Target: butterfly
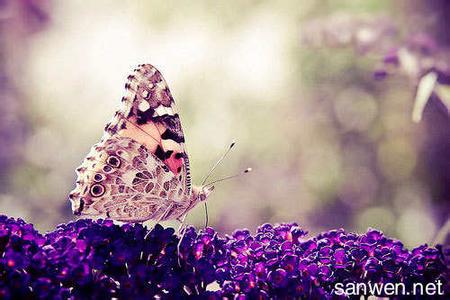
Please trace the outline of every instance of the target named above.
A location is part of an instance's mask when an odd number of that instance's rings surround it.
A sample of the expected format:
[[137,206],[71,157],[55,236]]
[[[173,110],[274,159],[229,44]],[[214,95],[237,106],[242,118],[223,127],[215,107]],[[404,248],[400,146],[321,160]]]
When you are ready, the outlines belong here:
[[198,186],[191,185],[189,161],[185,146],[185,139],[175,103],[167,84],[160,72],[149,63],[138,66],[129,77],[125,87],[126,93],[122,100],[122,105],[113,118],[106,126],[100,142],[94,145],[80,166],[76,169],[77,179],[75,188],[69,195],[73,213],[79,215],[99,216],[125,222],[141,222],[149,220],[163,221],[173,219],[180,220],[197,204],[206,200],[214,187],[210,184]]

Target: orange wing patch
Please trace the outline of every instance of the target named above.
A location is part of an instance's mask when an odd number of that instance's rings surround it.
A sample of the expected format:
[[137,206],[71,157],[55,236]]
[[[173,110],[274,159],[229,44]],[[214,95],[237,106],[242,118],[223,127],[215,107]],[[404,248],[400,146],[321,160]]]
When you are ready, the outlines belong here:
[[135,117],[132,117],[126,120],[129,125],[119,130],[118,134],[124,137],[130,138],[144,145],[150,152],[154,154],[165,163],[174,174],[178,174],[182,169],[184,153],[183,145],[170,139],[163,140],[161,136],[168,129],[161,123],[156,123],[149,121],[144,124],[138,125]]

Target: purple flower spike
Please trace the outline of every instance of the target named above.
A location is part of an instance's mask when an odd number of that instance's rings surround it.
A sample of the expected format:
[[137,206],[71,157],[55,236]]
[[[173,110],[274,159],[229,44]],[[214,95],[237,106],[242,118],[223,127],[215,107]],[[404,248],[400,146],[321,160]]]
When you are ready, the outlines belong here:
[[[403,282],[407,287],[417,282],[425,283],[441,281],[443,286],[448,286],[449,270],[446,264],[443,246],[431,247],[424,245],[408,251],[401,242],[386,237],[379,231],[370,228],[365,234],[348,233],[341,229],[328,231],[308,238],[305,232],[294,223],[274,225],[268,224],[261,225],[253,236],[248,229],[234,231],[232,236],[219,237],[213,228],[198,230],[188,226],[178,249],[179,239],[174,230],[157,225],[149,231],[140,224],[115,225],[112,221],[83,219],[58,226],[53,232],[41,236],[33,227],[22,220],[0,216],[0,298],[29,299],[41,298],[62,299],[160,298],[255,299],[289,298],[322,299],[332,299],[335,283],[362,282]],[[217,286],[212,290],[208,288],[212,285]]]

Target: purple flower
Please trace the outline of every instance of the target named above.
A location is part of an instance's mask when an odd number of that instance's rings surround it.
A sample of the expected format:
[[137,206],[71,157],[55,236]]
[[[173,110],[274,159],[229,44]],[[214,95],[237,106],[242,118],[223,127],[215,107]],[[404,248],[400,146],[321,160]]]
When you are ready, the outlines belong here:
[[388,72],[384,69],[378,69],[374,71],[373,74],[374,79],[378,80],[382,80],[386,78],[388,76]]
[[399,66],[400,63],[398,51],[400,50],[397,48],[391,48],[386,52],[384,56],[383,63],[387,65],[391,65],[396,67]]
[[[80,220],[59,226],[52,232],[42,235],[22,220],[0,216],[0,298],[38,298],[73,299],[96,298],[104,299],[117,298],[176,298],[195,297],[213,299],[229,298],[240,299],[256,298],[261,299],[294,297],[313,298],[332,298],[333,284],[351,282],[402,282],[409,286],[416,282],[428,283],[439,279],[447,287],[448,267],[445,263],[443,248],[424,245],[409,251],[403,247],[402,243],[384,236],[382,232],[370,229],[364,234],[348,233],[341,229],[328,231],[308,238],[305,233],[296,223],[275,225],[263,224],[254,235],[247,229],[235,231],[231,236],[219,237],[213,228],[208,228],[197,231],[192,227],[187,228],[177,251],[179,239],[174,230],[157,225],[150,232],[140,224],[118,226],[107,220]],[[210,283],[218,286],[213,291],[209,290]]]

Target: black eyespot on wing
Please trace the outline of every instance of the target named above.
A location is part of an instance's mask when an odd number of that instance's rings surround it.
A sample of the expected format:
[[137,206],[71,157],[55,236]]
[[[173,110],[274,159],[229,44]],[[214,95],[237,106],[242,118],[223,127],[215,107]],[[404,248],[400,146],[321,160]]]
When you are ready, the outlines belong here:
[[121,164],[120,158],[119,158],[116,156],[112,155],[108,157],[107,162],[110,166],[117,168],[119,168]]
[[99,197],[103,195],[105,193],[105,189],[103,185],[99,184],[95,184],[91,186],[90,191],[91,196],[95,197]]
[[105,179],[105,176],[104,175],[100,173],[96,173],[94,176],[94,181],[99,182],[100,182]]
[[183,156],[184,155],[180,152],[179,152],[175,154],[175,158],[177,159],[181,159]]
[[113,170],[111,166],[107,165],[103,166],[102,170],[106,173],[111,173]]

